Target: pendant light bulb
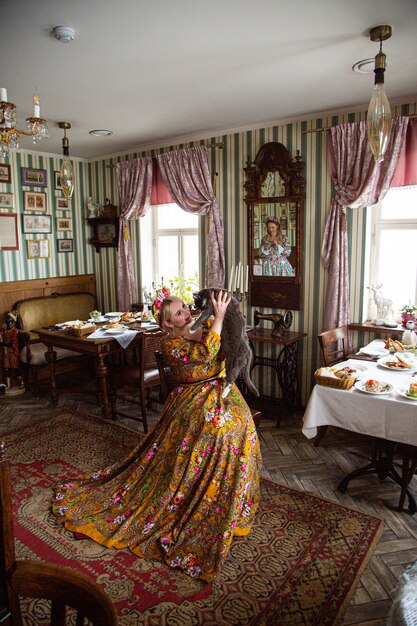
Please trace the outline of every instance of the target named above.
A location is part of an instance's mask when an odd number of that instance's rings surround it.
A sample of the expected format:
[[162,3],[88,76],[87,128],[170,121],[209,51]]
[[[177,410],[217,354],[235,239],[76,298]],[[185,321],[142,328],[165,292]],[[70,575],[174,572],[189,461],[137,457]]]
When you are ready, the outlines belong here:
[[383,161],[385,152],[389,141],[392,123],[392,118],[390,105],[385,91],[384,80],[384,75],[386,67],[386,56],[382,50],[382,41],[388,39],[391,35],[391,27],[387,25],[376,27],[370,31],[370,36],[372,41],[379,41],[380,45],[380,49],[378,53],[375,57],[375,67],[374,71],[375,75],[373,90],[367,113],[367,130],[368,140],[376,163]]
[[384,156],[388,143],[390,135],[392,123],[391,109],[385,91],[384,83],[376,83],[375,82],[367,115],[367,128],[368,138],[375,162],[380,162],[384,160]]
[[74,189],[74,178],[72,165],[70,160],[69,151],[69,142],[66,136],[66,129],[71,128],[71,124],[64,122],[59,123],[59,127],[64,129],[64,136],[62,141],[63,153],[63,158],[60,171],[61,180],[61,184],[62,190],[66,198],[69,199],[72,197]]

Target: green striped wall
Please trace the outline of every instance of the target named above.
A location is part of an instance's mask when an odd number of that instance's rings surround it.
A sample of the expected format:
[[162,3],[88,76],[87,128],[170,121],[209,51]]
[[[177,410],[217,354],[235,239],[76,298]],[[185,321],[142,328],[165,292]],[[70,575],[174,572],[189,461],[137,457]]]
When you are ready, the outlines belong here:
[[[115,206],[119,204],[114,164],[118,161],[202,143],[223,142],[223,149],[215,148],[210,151],[212,172],[218,172],[216,183],[218,201],[223,212],[225,235],[225,250],[227,270],[238,261],[247,264],[247,219],[244,198],[244,167],[248,158],[253,160],[258,150],[265,142],[276,141],[283,143],[293,156],[298,148],[305,162],[306,194],[304,225],[304,292],[302,309],[294,314],[292,329],[308,333],[301,350],[302,390],[303,403],[308,399],[319,358],[317,336],[322,329],[324,295],[327,276],[323,269],[320,256],[323,230],[332,192],[332,185],[328,169],[325,132],[305,132],[349,121],[358,121],[365,118],[365,110],[341,114],[330,113],[322,117],[206,138],[185,144],[169,145],[156,149],[131,153],[107,159],[78,164],[75,197],[72,203],[73,230],[75,251],[73,255],[57,255],[55,251],[56,233],[50,234],[52,253],[48,261],[28,261],[23,245],[25,236],[20,233],[20,252],[0,252],[0,280],[15,280],[37,277],[94,272],[96,276],[100,309],[117,309],[116,288],[116,250],[111,248],[102,250],[98,255],[88,243],[89,229],[85,222],[85,203],[89,195],[102,205],[108,197]],[[359,320],[362,308],[362,283],[366,210],[348,210],[350,255],[351,319]],[[48,199],[58,193],[53,190],[53,169],[59,169],[60,159],[26,154],[12,157],[14,189],[7,185],[0,185],[0,191],[14,191],[18,201],[14,209],[21,213],[23,195],[20,183],[20,165],[47,168],[49,178]],[[279,390],[275,378],[267,375],[257,382],[263,392],[279,396]],[[417,114],[417,106],[417,102],[392,107],[395,115]],[[138,224],[134,223],[131,230],[136,264],[139,270],[139,241]],[[253,321],[253,310],[245,304],[244,308],[249,324]],[[205,251],[205,227],[202,223],[201,230]],[[353,340],[366,341],[368,337],[361,335]],[[203,252],[201,274],[204,275],[204,256]],[[264,354],[269,355],[268,347],[264,347]]]

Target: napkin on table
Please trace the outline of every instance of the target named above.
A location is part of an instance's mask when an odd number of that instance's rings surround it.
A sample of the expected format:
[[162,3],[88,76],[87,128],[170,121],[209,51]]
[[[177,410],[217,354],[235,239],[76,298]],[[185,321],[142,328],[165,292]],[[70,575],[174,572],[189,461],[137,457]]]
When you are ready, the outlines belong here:
[[409,345],[416,346],[417,344],[417,336],[415,332],[408,330],[407,330],[403,333],[402,338],[402,343],[406,345],[411,346]]
[[123,333],[111,335],[105,332],[105,329],[100,328],[88,336],[88,339],[105,338],[112,338],[116,339],[122,348],[126,349],[131,342],[134,338],[138,331],[131,329],[126,329]]

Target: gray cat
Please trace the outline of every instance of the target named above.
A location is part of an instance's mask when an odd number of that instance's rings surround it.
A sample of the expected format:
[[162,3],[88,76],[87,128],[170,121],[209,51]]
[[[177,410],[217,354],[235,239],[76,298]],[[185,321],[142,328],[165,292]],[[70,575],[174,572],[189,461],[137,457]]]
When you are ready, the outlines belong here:
[[[253,384],[250,378],[250,367],[252,360],[252,351],[246,333],[246,322],[239,305],[238,301],[232,296],[231,300],[227,308],[223,323],[221,335],[221,345],[225,354],[226,368],[226,385],[222,395],[223,399],[227,396],[230,390],[232,385],[241,373],[243,379],[249,390],[254,395],[259,396],[259,392]],[[196,308],[203,312],[189,329],[193,332],[209,319],[213,312],[211,300],[210,296],[213,291],[217,297],[219,289],[203,289],[193,295]]]

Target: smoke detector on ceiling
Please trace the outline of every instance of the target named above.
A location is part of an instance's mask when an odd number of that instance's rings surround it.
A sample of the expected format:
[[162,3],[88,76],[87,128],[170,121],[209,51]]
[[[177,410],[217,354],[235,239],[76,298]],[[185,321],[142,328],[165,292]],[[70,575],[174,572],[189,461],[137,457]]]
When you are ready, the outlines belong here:
[[58,26],[53,29],[53,32],[55,36],[60,42],[65,43],[69,43],[73,41],[75,37],[75,30],[69,27],[59,26]]

